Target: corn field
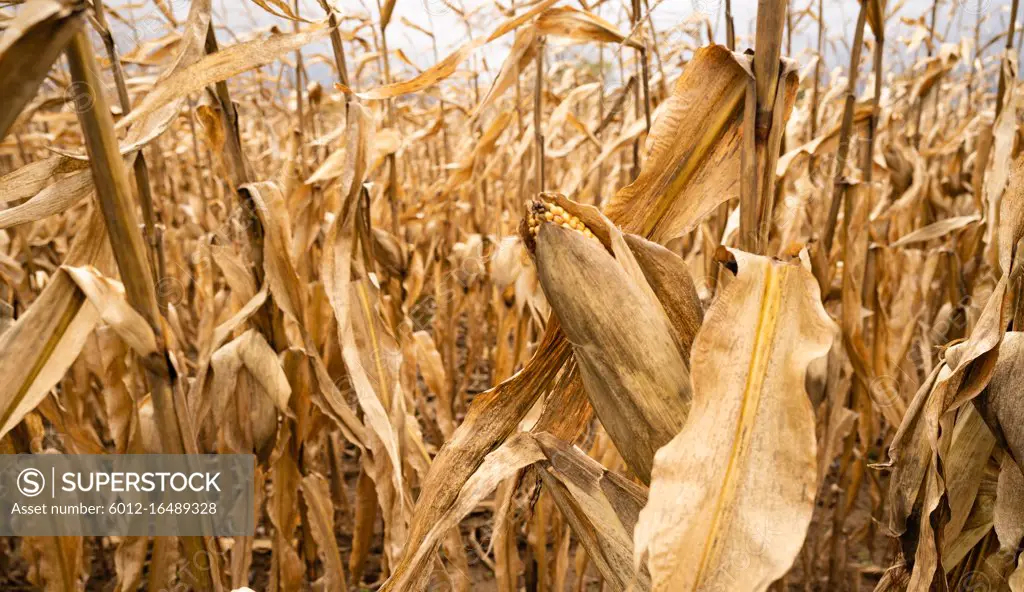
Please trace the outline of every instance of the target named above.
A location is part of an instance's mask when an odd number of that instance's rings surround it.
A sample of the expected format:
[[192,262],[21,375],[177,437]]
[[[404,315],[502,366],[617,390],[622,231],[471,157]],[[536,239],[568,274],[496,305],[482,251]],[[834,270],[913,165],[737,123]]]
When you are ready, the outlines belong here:
[[[0,450],[4,454],[253,454],[255,531],[249,536],[0,536],[0,589],[16,591],[657,591],[1024,592],[1024,261],[1015,257],[1024,234],[1024,90],[1019,81],[1019,0],[694,0],[493,0],[379,0],[374,4],[326,0],[0,0]],[[268,26],[243,26],[237,14],[255,15]]]

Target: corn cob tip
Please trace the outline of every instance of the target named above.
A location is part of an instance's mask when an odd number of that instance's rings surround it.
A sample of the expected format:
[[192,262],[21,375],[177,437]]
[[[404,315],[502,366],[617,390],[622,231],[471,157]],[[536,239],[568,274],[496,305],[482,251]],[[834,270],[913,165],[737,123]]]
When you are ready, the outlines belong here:
[[520,228],[520,233],[528,250],[532,253],[536,247],[536,239],[542,225],[546,223],[554,224],[563,228],[577,232],[590,239],[599,240],[583,221],[560,206],[540,200],[533,200],[527,206],[527,211]]

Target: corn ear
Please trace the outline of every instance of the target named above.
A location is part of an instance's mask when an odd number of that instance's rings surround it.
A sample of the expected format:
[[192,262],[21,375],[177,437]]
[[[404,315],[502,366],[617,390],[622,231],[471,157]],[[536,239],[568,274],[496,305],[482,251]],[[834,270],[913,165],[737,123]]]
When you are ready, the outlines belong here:
[[[628,465],[643,482],[649,482],[654,452],[674,436],[685,422],[691,396],[689,375],[670,322],[660,304],[642,278],[631,274],[593,235],[589,228],[580,231],[577,217],[564,218],[559,207],[547,221],[547,213],[534,217],[538,225],[535,254],[539,280],[573,350],[588,395],[595,411]],[[628,252],[617,254],[621,257],[632,257]]]

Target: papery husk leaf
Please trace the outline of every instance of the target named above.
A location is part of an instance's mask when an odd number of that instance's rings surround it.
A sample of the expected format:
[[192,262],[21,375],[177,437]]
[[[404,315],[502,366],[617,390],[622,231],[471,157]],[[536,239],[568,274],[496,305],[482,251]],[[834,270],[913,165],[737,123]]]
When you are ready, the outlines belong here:
[[993,514],[993,522],[995,530],[1002,548],[1016,553],[1024,538],[1024,476],[1018,464],[1005,456],[1000,469],[997,488],[996,502]]
[[1002,446],[1019,465],[1024,466],[1024,403],[1020,396],[1020,386],[1024,380],[1024,333],[1018,331],[1006,332],[999,349],[999,355],[988,386],[973,402]]
[[685,262],[681,257],[658,244],[630,234],[624,237],[643,273],[646,280],[658,298],[674,329],[680,345],[680,352],[688,368],[690,363],[690,349],[703,321],[704,310]]
[[945,481],[950,512],[950,521],[945,525],[943,535],[944,540],[952,540],[959,536],[967,521],[975,502],[989,458],[995,445],[995,439],[979,413],[971,406],[966,406],[958,417],[954,426],[949,454],[945,458]]
[[1021,237],[1021,230],[1024,226],[1024,153],[1010,165],[1011,169],[1006,192],[999,201],[999,219],[998,231],[999,263],[1004,273],[1010,273],[1012,263],[1016,255],[1017,242]]
[[[693,407],[685,428],[656,454],[649,501],[641,513],[635,536],[635,561],[649,565],[653,590],[699,590],[725,586],[735,591],[764,590],[788,570],[801,547],[812,514],[817,481],[814,416],[804,385],[808,364],[827,353],[832,344],[834,325],[822,307],[817,283],[807,268],[731,250],[739,270],[708,312],[692,349]],[[743,559],[743,570],[734,562]]]
[[996,503],[997,486],[998,474],[993,474],[991,463],[986,463],[983,467],[982,475],[974,489],[973,505],[957,535],[944,537],[942,553],[943,568],[947,575],[961,563],[964,558],[981,540],[992,532],[994,510]]
[[586,395],[581,377],[574,360],[570,359],[565,368],[544,404],[544,408],[536,422],[530,430],[535,433],[546,432],[561,440],[572,443],[586,433],[593,415],[593,409]]
[[[685,423],[690,401],[690,378],[667,316],[648,286],[646,291],[632,274],[597,241],[553,224],[542,224],[537,241],[536,256],[538,275],[548,300],[573,348],[586,391],[599,418],[626,462],[643,482],[649,482],[654,452],[673,437]],[[623,315],[623,307],[628,307],[630,314]]]

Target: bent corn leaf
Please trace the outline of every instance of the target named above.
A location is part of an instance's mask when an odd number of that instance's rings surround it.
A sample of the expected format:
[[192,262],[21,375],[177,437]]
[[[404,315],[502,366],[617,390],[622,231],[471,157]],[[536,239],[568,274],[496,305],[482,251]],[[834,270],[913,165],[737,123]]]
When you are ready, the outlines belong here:
[[816,486],[816,449],[814,415],[804,385],[808,364],[827,353],[833,340],[833,324],[823,308],[813,275],[801,265],[784,263],[732,250],[739,272],[709,311],[692,349],[694,399],[690,417],[682,431],[656,453],[649,501],[641,513],[635,536],[635,561],[648,561],[654,590],[688,591],[722,588],[737,591],[761,591],[787,571],[799,551],[811,517]]

